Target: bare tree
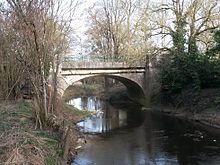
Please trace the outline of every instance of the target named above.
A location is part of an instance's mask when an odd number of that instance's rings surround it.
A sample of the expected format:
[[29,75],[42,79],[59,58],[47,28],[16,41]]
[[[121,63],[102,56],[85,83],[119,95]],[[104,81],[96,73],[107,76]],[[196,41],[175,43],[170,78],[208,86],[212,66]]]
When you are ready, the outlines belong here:
[[[161,34],[164,36],[170,36],[172,40],[173,48],[179,51],[179,53],[183,53],[187,50],[189,52],[198,50],[198,42],[202,43],[208,41],[202,41],[202,35],[206,34],[212,30],[217,28],[220,25],[216,23],[217,18],[219,14],[218,10],[218,1],[216,0],[207,1],[199,0],[192,0],[188,1],[180,0],[175,0],[177,1],[172,0],[169,4],[169,2],[160,4],[157,10],[155,10],[155,16],[158,16],[158,13],[162,12],[166,12],[166,21],[164,18],[160,17],[154,20],[158,26],[159,31],[155,31],[155,35]],[[186,44],[188,45],[186,49]]]
[[[10,18],[11,24],[10,29],[15,32],[15,37],[16,39],[13,44],[14,46],[14,55],[24,70],[29,83],[31,83],[34,93],[34,97],[36,122],[36,126],[39,126],[41,128],[45,125],[48,117],[48,113],[56,110],[56,103],[57,93],[56,89],[58,69],[61,62],[61,56],[67,52],[69,44],[69,40],[68,36],[71,29],[70,24],[72,20],[71,17],[78,2],[73,3],[73,1],[70,1],[70,7],[68,7],[69,13],[67,18],[66,13],[62,15],[62,12],[67,12],[67,9],[62,6],[62,1],[58,0],[51,0],[45,1],[41,0],[26,2],[28,1],[23,1],[13,0],[11,1],[7,0],[10,8]],[[48,87],[48,78],[51,73],[53,76],[53,80],[51,85],[53,86],[53,95],[49,95]],[[53,103],[53,105],[49,104]],[[52,96],[54,97],[47,97]]]
[[142,10],[140,7],[142,3],[138,0],[134,1],[128,0],[123,0],[117,1],[113,0],[109,1],[103,0],[96,4],[95,5],[90,13],[91,25],[91,29],[90,27],[89,32],[91,39],[94,43],[95,50],[101,54],[110,56],[111,59],[118,60],[121,58],[125,59],[129,59],[129,54],[133,54],[132,50],[136,45],[133,47],[136,41],[133,39],[136,38],[136,40],[138,36],[137,34],[139,29],[141,18],[141,14],[143,15],[143,11],[142,13],[139,11]]

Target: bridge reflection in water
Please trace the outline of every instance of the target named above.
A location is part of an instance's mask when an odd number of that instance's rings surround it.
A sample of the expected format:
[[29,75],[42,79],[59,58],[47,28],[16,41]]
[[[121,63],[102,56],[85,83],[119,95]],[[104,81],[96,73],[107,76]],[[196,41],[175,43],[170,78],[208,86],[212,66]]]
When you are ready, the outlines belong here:
[[127,112],[123,110],[114,108],[108,103],[103,101],[96,97],[84,97],[80,98],[76,98],[71,100],[67,103],[73,105],[77,108],[81,110],[87,110],[95,113],[92,116],[87,118],[83,121],[82,121],[77,124],[81,130],[82,132],[89,133],[102,133],[107,132],[111,130],[123,127],[127,125]]

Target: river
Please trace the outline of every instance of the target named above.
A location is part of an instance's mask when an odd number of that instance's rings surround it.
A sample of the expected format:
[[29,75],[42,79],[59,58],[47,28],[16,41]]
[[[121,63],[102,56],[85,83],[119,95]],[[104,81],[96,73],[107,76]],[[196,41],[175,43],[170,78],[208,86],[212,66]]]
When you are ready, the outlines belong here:
[[136,106],[128,105],[119,106],[116,108],[101,100],[96,97],[90,97],[86,98],[79,98],[71,100],[68,104],[73,104],[80,109],[85,109],[98,112],[93,116],[88,118],[83,121],[78,123],[80,130],[86,134],[90,139],[84,150],[78,153],[71,165],[220,165],[220,134],[218,133],[213,134],[211,129],[206,129],[197,124],[189,123],[191,122],[165,115],[142,111],[140,107]]

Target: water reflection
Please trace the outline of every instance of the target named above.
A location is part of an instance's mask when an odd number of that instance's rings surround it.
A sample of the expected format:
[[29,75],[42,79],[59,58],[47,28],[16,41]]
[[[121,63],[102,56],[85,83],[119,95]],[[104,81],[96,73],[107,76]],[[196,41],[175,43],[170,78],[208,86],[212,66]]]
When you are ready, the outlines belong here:
[[[99,137],[98,140],[95,138],[91,143],[87,145],[85,150],[78,154],[72,165],[220,165],[220,136],[211,133],[197,125],[178,119],[167,116],[149,113],[146,113],[144,123],[136,127],[130,127],[129,121],[126,128],[122,129],[106,134],[101,134],[94,136]],[[127,113],[127,120],[130,113]]]
[[70,100],[68,103],[73,105],[79,109],[82,110],[86,110],[94,112],[94,115],[91,116],[82,121],[77,124],[81,130],[82,132],[89,133],[101,133],[109,131],[118,128],[124,127],[126,126],[128,121],[130,122],[130,118],[128,111],[123,110],[119,108],[114,108],[108,103],[103,101],[96,97],[87,97],[89,98],[83,97],[85,98],[78,98]]
[[102,102],[98,97],[83,97],[79,98],[75,98],[68,101],[67,104],[69,104],[74,105],[77,109],[82,110],[94,111],[98,111],[99,109],[103,108],[104,104],[103,100]]

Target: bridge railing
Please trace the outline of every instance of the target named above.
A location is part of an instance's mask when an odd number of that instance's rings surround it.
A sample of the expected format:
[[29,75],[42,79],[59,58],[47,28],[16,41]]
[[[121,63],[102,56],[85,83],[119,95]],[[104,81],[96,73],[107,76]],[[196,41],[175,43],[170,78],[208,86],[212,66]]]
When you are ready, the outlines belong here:
[[67,61],[63,61],[62,64],[62,68],[115,68],[113,67],[119,68],[123,68],[124,66],[124,68],[129,66],[128,64],[121,62],[96,62],[80,61],[74,61],[71,60]]

